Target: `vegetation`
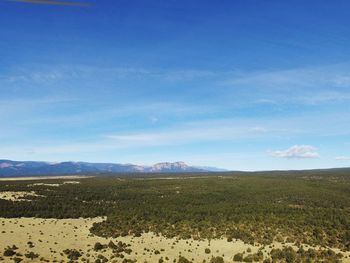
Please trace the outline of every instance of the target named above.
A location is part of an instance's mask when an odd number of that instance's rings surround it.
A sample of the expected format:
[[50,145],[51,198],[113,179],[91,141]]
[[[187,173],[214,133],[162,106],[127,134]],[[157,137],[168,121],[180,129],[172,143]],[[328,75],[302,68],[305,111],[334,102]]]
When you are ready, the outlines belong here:
[[80,256],[81,257],[82,256],[80,252],[74,249],[65,249],[63,252],[66,254],[68,259],[73,260],[78,260]]
[[39,254],[33,252],[29,252],[25,254],[25,257],[31,259],[32,260],[39,257]]
[[7,247],[9,248],[6,248],[3,254],[5,257],[10,257],[16,254],[15,250],[13,248]]
[[234,255],[233,260],[239,262],[243,261],[243,253],[238,253]]
[[178,260],[178,263],[191,263],[191,261],[182,256],[180,256]]
[[341,254],[337,254],[333,251],[329,249],[317,251],[313,249],[304,250],[302,247],[296,251],[291,247],[285,247],[282,249],[272,249],[270,255],[271,253],[271,258],[273,262],[279,261],[277,262],[283,261],[288,263],[297,262],[305,262],[309,260],[313,261],[318,262],[322,260],[328,262],[342,262],[339,260],[343,257],[342,256]]
[[94,250],[97,251],[101,250],[107,246],[103,246],[100,242],[96,242],[94,246]]
[[224,263],[224,259],[221,257],[213,257],[212,259],[211,257],[210,263]]
[[[290,243],[316,245],[323,247],[336,247],[346,251],[350,251],[350,172],[332,170],[328,172],[320,172],[316,171],[295,173],[235,174],[226,173],[213,175],[203,174],[191,177],[182,176],[168,180],[147,177],[135,178],[98,177],[80,180],[81,184],[63,184],[58,187],[50,187],[43,185],[28,186],[29,182],[24,181],[10,182],[0,182],[0,191],[33,191],[40,196],[26,196],[32,202],[17,202],[0,199],[0,217],[19,217],[23,216],[49,218],[67,218],[107,216],[106,221],[94,225],[91,230],[95,234],[106,237],[116,237],[131,234],[137,236],[149,231],[161,234],[167,237],[192,238],[197,239],[225,237],[230,241],[240,239],[248,243],[270,244],[275,240]],[[283,259],[288,262],[289,258],[302,257],[302,255],[275,250],[271,255],[272,259]],[[244,260],[243,255],[234,255],[234,260],[239,261]],[[129,249],[115,245],[115,251]],[[95,250],[103,249],[104,246],[95,245]],[[58,179],[49,183],[63,183]]]
[[23,259],[18,257],[14,257],[13,260],[14,263],[19,263],[19,262],[23,261]]

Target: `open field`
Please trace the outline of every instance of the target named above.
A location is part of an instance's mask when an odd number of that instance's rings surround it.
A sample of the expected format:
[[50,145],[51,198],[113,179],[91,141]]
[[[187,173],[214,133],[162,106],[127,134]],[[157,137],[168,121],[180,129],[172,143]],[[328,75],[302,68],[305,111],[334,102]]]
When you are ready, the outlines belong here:
[[65,179],[80,179],[89,178],[93,176],[74,175],[67,175],[65,176],[38,176],[20,177],[0,177],[0,181],[21,181],[38,180],[50,180]]
[[[73,248],[80,252],[82,256],[79,261],[87,261],[94,262],[101,255],[106,258],[121,262],[124,258],[135,259],[139,262],[158,262],[160,258],[168,258],[167,261],[172,262],[181,255],[196,262],[210,262],[211,257],[222,256],[227,262],[231,262],[233,255],[242,252],[246,254],[259,252],[267,254],[274,248],[279,248],[291,246],[297,249],[296,245],[285,243],[273,242],[272,246],[251,245],[235,239],[234,242],[229,242],[225,239],[201,240],[168,238],[152,233],[145,233],[139,237],[129,236],[114,238],[105,238],[90,234],[89,229],[93,223],[103,222],[103,218],[53,219],[24,218],[14,219],[10,219],[0,218],[0,222],[4,233],[1,234],[0,247],[1,251],[4,251],[6,247],[15,245],[17,247],[16,252],[25,255],[32,252],[38,256],[32,260],[26,258],[25,261],[35,262],[52,261],[54,260],[66,262],[68,259],[64,251]],[[104,245],[108,245],[111,240],[115,245],[120,241],[126,244],[130,245],[131,253],[122,252],[123,259],[117,258],[110,247],[99,250],[94,250],[94,245],[98,242]],[[13,262],[13,259],[5,257],[0,258],[3,261]],[[210,249],[210,253],[205,253],[205,249]]]
[[[350,262],[350,174],[345,172],[321,173],[316,172],[283,174],[249,174],[235,175],[227,173],[222,174],[194,176],[179,176],[131,178],[126,177],[60,178],[35,181],[0,181],[0,191],[1,195],[27,192],[36,194],[20,196],[27,202],[21,202],[0,198],[0,231],[1,235],[0,252],[4,252],[8,246],[18,248],[12,251],[22,256],[1,257],[11,263],[15,257],[29,261],[25,255],[31,252],[38,255],[36,262],[47,260],[69,261],[68,257],[93,262],[100,256],[101,263],[105,257],[110,262],[127,262],[126,259],[141,262],[174,262],[187,262],[182,256],[192,262],[223,262],[233,262],[235,256],[236,261],[314,262],[318,261],[337,262]],[[101,247],[94,249],[96,242],[102,243]]]
[[41,195],[37,195],[35,192],[31,191],[13,191],[15,192],[7,191],[3,191],[5,192],[0,192],[0,199],[4,200],[13,201],[29,201],[31,200],[27,198],[29,197],[36,197]]

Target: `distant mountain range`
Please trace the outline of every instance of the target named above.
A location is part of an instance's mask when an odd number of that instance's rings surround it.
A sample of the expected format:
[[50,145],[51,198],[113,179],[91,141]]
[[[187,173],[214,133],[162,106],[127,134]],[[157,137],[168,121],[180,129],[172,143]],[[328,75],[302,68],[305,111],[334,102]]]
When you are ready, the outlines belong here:
[[72,162],[59,162],[55,163],[49,162],[23,161],[0,160],[0,176],[16,176],[39,175],[55,175],[78,174],[116,173],[168,173],[191,172],[209,172],[226,171],[222,169],[213,167],[204,167],[190,166],[182,162],[172,162],[174,163],[167,162],[159,163],[149,166],[129,164],[105,163]]

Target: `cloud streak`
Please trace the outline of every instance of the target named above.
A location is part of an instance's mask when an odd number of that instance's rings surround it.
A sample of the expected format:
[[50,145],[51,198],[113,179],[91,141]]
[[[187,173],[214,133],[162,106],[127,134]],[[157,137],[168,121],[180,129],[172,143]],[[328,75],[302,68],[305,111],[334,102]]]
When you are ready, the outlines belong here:
[[329,103],[336,103],[350,100],[350,94],[348,90],[350,86],[350,77],[348,73],[350,66],[347,62],[343,64],[336,64],[324,66],[299,68],[285,70],[252,72],[244,74],[235,74],[221,83],[226,87],[230,87],[232,92],[237,96],[237,94],[250,98],[253,89],[257,97],[256,101],[263,103],[269,102],[275,104],[297,104],[313,106]]
[[128,147],[147,147],[169,145],[188,144],[202,142],[207,142],[234,141],[243,138],[250,138],[267,137],[286,132],[288,130],[279,129],[274,127],[268,128],[261,126],[260,121],[253,120],[249,121],[245,121],[237,119],[217,119],[215,120],[211,120],[195,122],[188,122],[176,127],[172,127],[168,126],[164,129],[158,129],[147,132],[131,133],[118,133],[105,135],[104,138],[111,140],[118,145]]
[[295,145],[285,150],[281,150],[275,151],[271,153],[271,156],[281,158],[292,159],[296,159],[315,158],[319,158],[320,156],[315,147],[308,145]]
[[340,161],[350,161],[350,157],[348,156],[339,156],[335,158],[335,160]]
[[82,2],[60,1],[48,0],[47,0],[9,0],[7,1],[13,2],[17,2],[31,4],[35,4],[52,5],[69,6],[88,7],[92,5],[90,3]]

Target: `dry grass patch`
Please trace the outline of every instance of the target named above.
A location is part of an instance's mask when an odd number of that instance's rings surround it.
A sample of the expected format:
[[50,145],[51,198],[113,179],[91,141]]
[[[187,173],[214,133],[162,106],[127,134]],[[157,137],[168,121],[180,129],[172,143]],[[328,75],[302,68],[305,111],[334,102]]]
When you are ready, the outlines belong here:
[[25,192],[27,191],[16,191],[18,192],[10,191],[3,191],[5,192],[0,192],[0,199],[2,199],[12,201],[32,201],[29,199],[24,199],[27,197],[44,197],[41,195],[36,194],[34,191]]

